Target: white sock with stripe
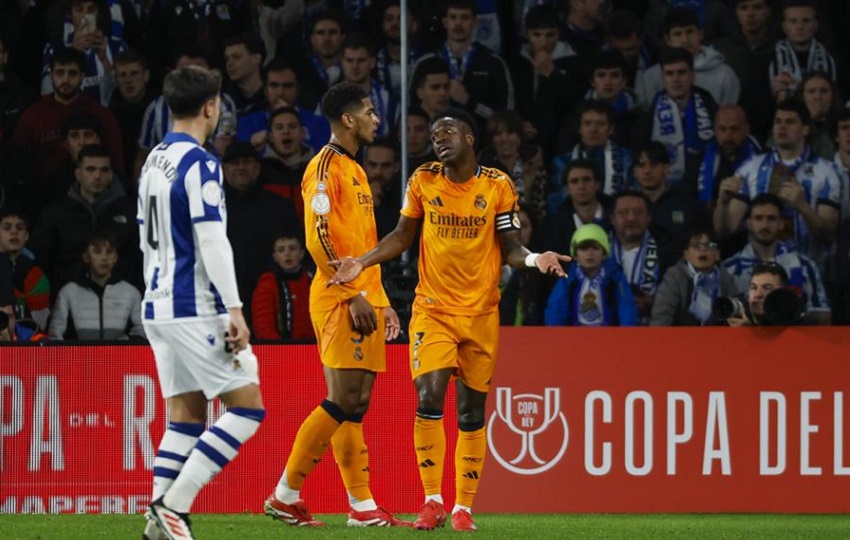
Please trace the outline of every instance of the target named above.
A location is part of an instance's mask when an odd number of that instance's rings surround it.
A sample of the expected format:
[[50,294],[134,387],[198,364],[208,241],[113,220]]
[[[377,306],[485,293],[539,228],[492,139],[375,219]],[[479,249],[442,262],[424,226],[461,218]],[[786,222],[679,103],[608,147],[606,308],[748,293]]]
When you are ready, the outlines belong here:
[[183,467],[170,489],[165,493],[163,501],[166,506],[177,512],[187,513],[199,492],[220,470],[236,457],[240,446],[256,432],[265,415],[265,411],[261,409],[231,408],[208,430],[201,435]]
[[170,422],[161,440],[154,460],[153,477],[152,500],[156,500],[166,492],[180,473],[191,451],[195,446],[198,439],[205,430],[205,424],[199,423]]

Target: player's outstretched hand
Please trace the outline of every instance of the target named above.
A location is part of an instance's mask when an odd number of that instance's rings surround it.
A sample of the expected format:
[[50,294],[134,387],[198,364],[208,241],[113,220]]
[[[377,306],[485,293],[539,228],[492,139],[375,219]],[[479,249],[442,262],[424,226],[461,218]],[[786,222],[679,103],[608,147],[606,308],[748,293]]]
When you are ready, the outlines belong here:
[[354,329],[368,336],[376,330],[378,321],[377,316],[373,307],[362,295],[359,294],[349,300],[349,309],[352,319]]
[[400,333],[400,320],[395,310],[391,307],[384,308],[385,326],[385,340],[390,341],[398,337]]
[[328,281],[327,286],[347,283],[352,281],[358,277],[363,270],[363,264],[357,259],[353,257],[344,257],[340,259],[333,260],[328,263],[331,267],[336,269],[335,275]]
[[568,263],[572,260],[571,257],[550,251],[546,251],[538,256],[535,263],[541,273],[553,275],[560,277],[567,277],[567,275],[563,268],[561,263]]
[[229,331],[225,338],[234,353],[237,353],[246,348],[250,337],[250,331],[244,318],[241,308],[233,308],[228,310],[230,320]]

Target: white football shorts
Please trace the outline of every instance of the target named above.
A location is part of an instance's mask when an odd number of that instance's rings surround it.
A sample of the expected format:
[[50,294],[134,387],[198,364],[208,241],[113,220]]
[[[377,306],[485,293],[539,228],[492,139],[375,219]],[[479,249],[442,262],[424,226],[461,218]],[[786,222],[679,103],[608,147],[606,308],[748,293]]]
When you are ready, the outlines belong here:
[[166,398],[189,392],[202,391],[209,400],[222,394],[249,384],[259,384],[257,359],[249,347],[236,355],[226,347],[225,334],[229,327],[229,318],[226,314],[210,318],[170,320],[166,322],[143,321],[145,332],[154,353],[162,395]]

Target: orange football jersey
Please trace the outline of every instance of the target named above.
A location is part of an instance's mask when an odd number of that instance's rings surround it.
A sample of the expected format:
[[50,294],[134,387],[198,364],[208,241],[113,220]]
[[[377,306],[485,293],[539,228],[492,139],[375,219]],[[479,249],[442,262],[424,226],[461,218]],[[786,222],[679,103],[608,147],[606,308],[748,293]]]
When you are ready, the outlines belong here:
[[457,184],[444,176],[442,164],[434,162],[420,166],[411,176],[401,213],[405,216],[422,220],[419,267],[419,283],[416,290],[415,306],[423,309],[462,315],[476,315],[490,312],[497,309],[500,296],[498,286],[501,273],[502,256],[497,233],[519,229],[518,197],[513,183],[505,173],[493,168],[479,167],[476,174],[465,183]]
[[380,266],[376,265],[365,269],[359,277],[350,283],[327,287],[327,282],[335,273],[335,269],[328,265],[328,261],[348,256],[357,257],[374,248],[377,243],[377,233],[374,215],[372,193],[364,170],[345,150],[336,145],[328,144],[308,163],[302,182],[302,192],[304,203],[306,246],[317,266],[317,272],[311,284],[310,311],[326,311],[362,292],[372,305],[378,307],[390,306],[382,284]]

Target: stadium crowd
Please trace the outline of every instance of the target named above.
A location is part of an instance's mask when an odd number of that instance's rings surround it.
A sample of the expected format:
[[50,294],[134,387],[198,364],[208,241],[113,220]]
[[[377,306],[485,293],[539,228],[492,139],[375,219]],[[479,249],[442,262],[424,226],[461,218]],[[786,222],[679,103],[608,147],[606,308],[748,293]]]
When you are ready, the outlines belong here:
[[[407,14],[410,80],[401,80],[401,11],[397,0],[3,0],[0,9],[0,311],[0,339],[140,339],[141,268],[136,203],[137,179],[151,150],[161,143],[172,121],[160,91],[165,74],[175,66],[198,65],[219,69],[224,76],[221,121],[207,144],[223,161],[229,238],[233,247],[239,291],[256,340],[312,339],[307,304],[313,267],[304,247],[303,171],[331,134],[319,102],[330,84],[344,80],[364,87],[381,119],[379,138],[356,156],[369,177],[379,238],[395,229],[401,207],[402,179],[435,157],[430,140],[430,119],[449,106],[461,107],[475,117],[480,163],[508,173],[520,197],[523,242],[532,251],[550,250],[572,255],[566,280],[504,266],[500,315],[502,325],[658,325],[761,324],[770,288],[790,288],[799,299],[802,323],[850,324],[850,33],[850,4],[837,0],[410,0]],[[415,283],[416,250],[383,266],[385,288],[403,321],[409,316]],[[745,313],[718,318],[713,308],[717,298],[742,298]],[[400,140],[408,144],[408,171],[401,170]],[[409,110],[400,109],[402,92],[410,96]],[[401,115],[407,117],[407,133],[399,133]]]

